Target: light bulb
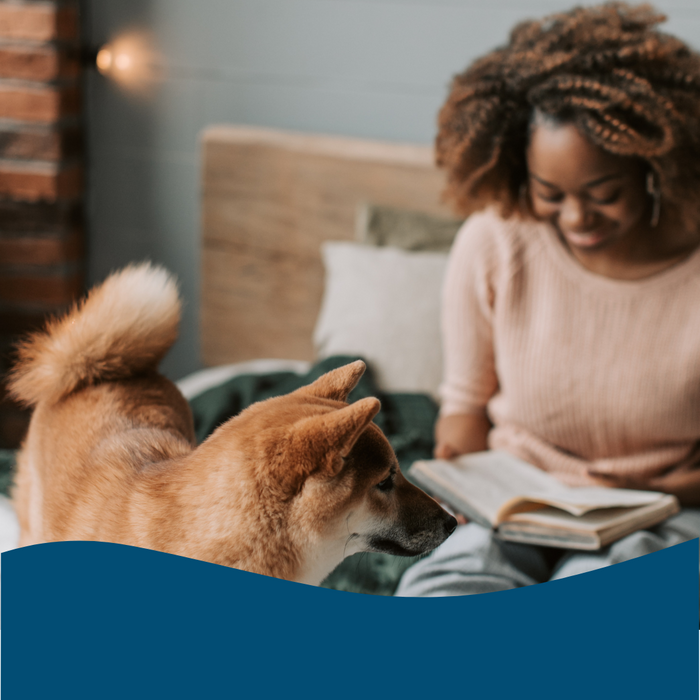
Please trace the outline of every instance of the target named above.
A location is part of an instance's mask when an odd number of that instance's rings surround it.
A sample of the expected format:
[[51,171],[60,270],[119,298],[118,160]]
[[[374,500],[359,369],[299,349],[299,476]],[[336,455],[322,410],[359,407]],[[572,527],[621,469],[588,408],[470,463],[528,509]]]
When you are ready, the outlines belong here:
[[96,64],[99,71],[103,73],[107,71],[111,68],[113,59],[112,52],[110,49],[105,47],[99,50],[96,57]]

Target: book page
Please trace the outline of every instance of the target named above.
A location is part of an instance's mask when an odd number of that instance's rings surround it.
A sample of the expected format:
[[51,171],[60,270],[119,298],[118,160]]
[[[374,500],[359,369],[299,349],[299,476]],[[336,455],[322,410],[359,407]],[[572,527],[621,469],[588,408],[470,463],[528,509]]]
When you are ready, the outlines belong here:
[[480,469],[474,470],[464,470],[455,463],[441,460],[415,462],[411,469],[411,474],[417,483],[429,492],[447,503],[472,519],[494,526],[504,495],[504,489],[508,489],[507,480],[503,481],[503,475],[491,466],[485,473]]
[[544,539],[539,543],[546,544],[556,538],[562,546],[585,549],[603,546],[633,531],[651,526],[678,512],[680,508],[676,497],[665,495],[656,502],[639,507],[627,508],[608,508],[595,510],[579,518],[555,508],[545,508],[533,513],[516,513],[506,522],[501,524],[498,531],[506,539],[517,541],[534,541],[540,537]]
[[461,456],[453,460],[435,460],[416,462],[411,469],[411,473],[422,486],[471,517],[475,511],[495,528],[500,521],[499,514],[506,503],[509,512],[519,508],[525,510],[534,508],[532,503],[523,494],[533,494],[536,499],[566,498],[568,488],[541,470],[504,452],[496,451],[485,451]]
[[578,517],[557,508],[547,507],[534,513],[516,513],[510,517],[508,523],[526,523],[564,530],[584,531],[594,533],[604,527],[629,518],[630,512],[629,508],[618,508],[602,509],[590,513],[584,518]]
[[[561,483],[545,472],[507,453],[498,451],[486,451],[462,456],[454,460],[434,460],[416,463],[413,468],[425,479],[423,483],[429,490],[431,483],[439,487],[440,497],[456,507],[465,502],[482,515],[495,527],[513,513],[531,511],[547,505],[554,506],[577,516],[598,509],[604,508],[641,506],[658,500],[664,496],[658,493],[601,487],[572,488]],[[453,493],[456,501],[448,498]]]
[[567,487],[569,492],[561,494],[554,494],[541,500],[539,494],[531,492],[525,495],[525,499],[545,503],[563,509],[574,515],[579,516],[594,510],[606,508],[629,508],[649,504],[660,499],[663,495],[657,492],[599,487],[582,487],[576,488]]

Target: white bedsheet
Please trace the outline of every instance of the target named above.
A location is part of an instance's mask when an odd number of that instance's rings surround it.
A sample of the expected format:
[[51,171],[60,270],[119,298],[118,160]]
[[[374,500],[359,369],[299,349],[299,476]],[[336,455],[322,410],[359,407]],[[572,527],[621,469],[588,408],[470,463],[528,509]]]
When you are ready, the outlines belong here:
[[19,537],[19,527],[18,523],[11,500],[3,495],[0,495],[0,553],[7,551],[16,547]]
[[179,389],[188,400],[201,393],[236,376],[244,374],[260,374],[274,372],[290,371],[299,374],[303,374],[309,371],[311,363],[306,361],[277,359],[258,359],[250,361],[208,368],[194,373],[176,382]]

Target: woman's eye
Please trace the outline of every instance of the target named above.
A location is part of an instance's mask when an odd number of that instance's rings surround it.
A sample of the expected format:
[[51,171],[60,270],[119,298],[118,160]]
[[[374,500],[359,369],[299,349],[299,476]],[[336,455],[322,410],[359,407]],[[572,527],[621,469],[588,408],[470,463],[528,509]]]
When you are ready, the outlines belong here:
[[600,198],[591,197],[591,201],[597,204],[602,205],[607,205],[615,203],[618,199],[620,195],[619,191],[614,193],[606,197]]
[[561,201],[563,195],[557,194],[551,194],[537,193],[537,198],[545,202],[552,203],[557,203]]
[[386,492],[390,491],[394,485],[394,474],[392,473],[386,478],[382,481],[377,484],[377,488],[381,491]]

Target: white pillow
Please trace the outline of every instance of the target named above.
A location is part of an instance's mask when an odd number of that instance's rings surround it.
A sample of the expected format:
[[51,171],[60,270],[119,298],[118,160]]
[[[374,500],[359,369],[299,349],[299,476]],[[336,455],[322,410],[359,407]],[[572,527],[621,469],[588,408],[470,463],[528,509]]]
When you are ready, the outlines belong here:
[[427,393],[435,397],[442,377],[442,357],[440,337],[440,306],[442,285],[448,254],[433,252],[411,252],[389,247],[372,247],[349,242],[326,242],[322,248],[326,277],[324,297],[314,336],[318,359],[341,354],[359,354],[369,362],[380,387],[386,391]]

